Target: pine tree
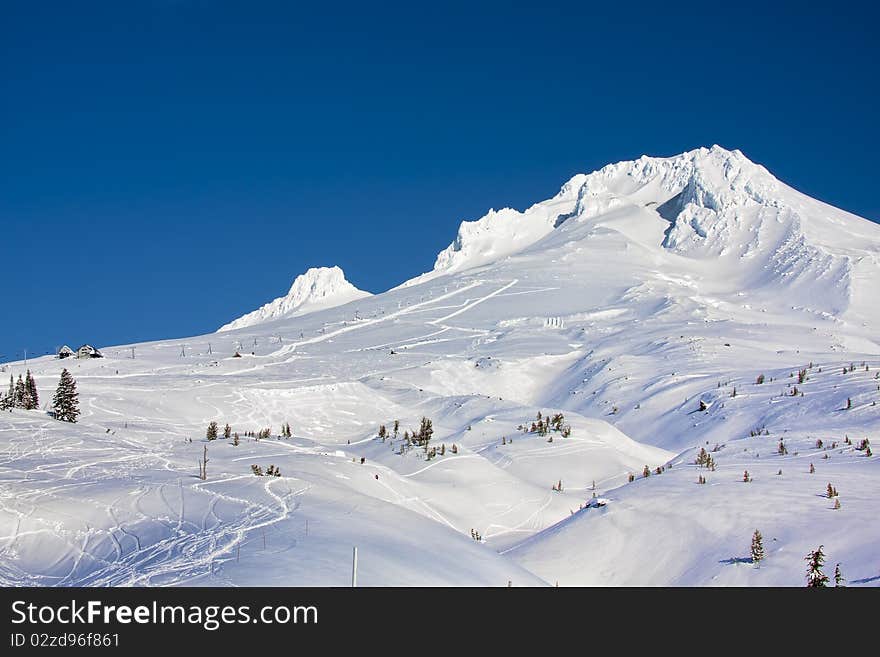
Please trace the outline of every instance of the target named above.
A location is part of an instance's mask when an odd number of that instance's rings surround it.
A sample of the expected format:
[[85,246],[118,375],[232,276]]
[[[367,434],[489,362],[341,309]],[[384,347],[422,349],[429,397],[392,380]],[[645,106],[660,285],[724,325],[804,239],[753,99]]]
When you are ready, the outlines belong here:
[[840,568],[840,564],[838,562],[835,567],[834,577],[835,587],[845,587],[845,580],[842,575]]
[[39,399],[35,381],[29,370],[27,370],[25,380],[25,391],[26,395],[25,402],[25,408],[29,410],[37,409],[39,405]]
[[14,408],[25,408],[26,387],[20,374],[15,384],[14,395]]
[[417,444],[424,446],[424,449],[427,454],[429,443],[433,434],[432,421],[426,417],[421,418],[420,428],[417,437]]
[[35,409],[40,403],[40,399],[37,393],[37,385],[33,377],[30,370],[28,370],[24,378],[24,394],[22,398],[22,403],[24,408],[29,411]]
[[751,555],[752,563],[756,564],[764,559],[764,552],[762,534],[756,529],[753,535],[751,546]]
[[53,401],[53,405],[55,412],[55,418],[61,421],[75,423],[80,413],[78,406],[78,393],[76,387],[76,382],[66,368],[62,370],[59,383]]
[[216,440],[218,435],[218,425],[216,421],[211,421],[208,426],[206,433],[206,439],[210,441],[212,440]]
[[825,556],[823,552],[823,547],[821,544],[818,549],[809,553],[805,558],[808,563],[807,576],[807,587],[814,588],[826,587],[829,579],[821,570],[824,564]]

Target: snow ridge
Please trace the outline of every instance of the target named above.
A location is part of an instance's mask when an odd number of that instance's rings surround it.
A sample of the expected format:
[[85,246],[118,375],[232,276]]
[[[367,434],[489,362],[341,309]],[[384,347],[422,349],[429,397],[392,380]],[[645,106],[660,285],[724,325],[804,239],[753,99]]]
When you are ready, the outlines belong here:
[[247,327],[285,317],[296,316],[345,304],[371,295],[371,293],[358,289],[346,280],[344,273],[338,266],[311,268],[295,279],[287,295],[280,297],[245,315],[219,328],[218,332],[228,331]]

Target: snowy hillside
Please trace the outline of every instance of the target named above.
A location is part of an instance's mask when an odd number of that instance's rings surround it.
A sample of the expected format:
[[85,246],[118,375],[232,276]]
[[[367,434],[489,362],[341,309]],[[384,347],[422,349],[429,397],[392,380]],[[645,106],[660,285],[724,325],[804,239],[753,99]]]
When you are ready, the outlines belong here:
[[300,315],[345,304],[371,295],[370,293],[358,289],[346,280],[343,271],[337,266],[329,267],[311,268],[295,279],[287,295],[280,297],[249,313],[221,327],[218,331],[228,331],[278,319]]
[[[40,410],[0,413],[0,584],[346,585],[352,548],[357,545],[363,585],[803,585],[804,555],[821,545],[853,586],[880,583],[878,463],[870,448],[880,439],[880,311],[874,297],[880,284],[880,226],[797,193],[740,153],[713,146],[669,158],[642,158],[571,178],[557,196],[521,212],[505,209],[462,225],[454,242],[438,256],[435,269],[382,294],[351,297],[309,292],[347,287],[342,273],[295,282],[291,294],[209,335],[101,349],[105,359],[39,359],[28,363],[40,394]],[[44,413],[64,366],[77,380],[82,416],[76,425],[54,421]],[[766,557],[757,568],[747,561],[754,529],[764,534]],[[412,442],[423,418],[431,419],[434,431],[427,445]],[[3,376],[26,373],[21,362],[6,364]],[[205,440],[211,420],[221,427],[218,440]],[[279,478],[254,475],[271,465],[281,469]],[[701,448],[712,456],[712,466],[696,464]],[[197,476],[207,448],[207,479]],[[222,437],[227,422],[240,441]],[[825,496],[830,482],[839,496]]]

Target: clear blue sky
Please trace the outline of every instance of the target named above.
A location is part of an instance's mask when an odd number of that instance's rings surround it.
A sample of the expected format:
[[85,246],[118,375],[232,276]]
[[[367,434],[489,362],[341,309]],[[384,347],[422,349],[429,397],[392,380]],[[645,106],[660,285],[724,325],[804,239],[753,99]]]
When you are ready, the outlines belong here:
[[332,3],[179,1],[85,2],[3,2],[0,32],[0,250],[5,273],[0,300],[0,361],[87,341],[97,346],[203,333],[285,292],[293,277],[310,266],[339,264],[356,286],[378,293],[432,267],[435,254],[453,239],[459,221],[480,217],[490,207],[524,207],[552,195],[569,176],[643,154],[669,155],[712,143],[740,149],[794,187],[862,216],[880,220],[877,179],[878,62],[877,9],[842,2],[816,9],[811,3],[696,3],[532,2],[530,8],[504,3]]

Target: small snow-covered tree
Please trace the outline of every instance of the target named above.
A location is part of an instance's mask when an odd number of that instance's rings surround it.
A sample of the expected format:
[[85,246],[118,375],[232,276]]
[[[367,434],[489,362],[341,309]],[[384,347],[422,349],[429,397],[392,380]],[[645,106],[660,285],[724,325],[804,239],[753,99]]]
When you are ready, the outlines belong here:
[[835,587],[845,587],[845,580],[841,572],[840,567],[840,563],[837,563],[835,567],[834,577]]
[[228,439],[230,438],[232,433],[231,426],[227,423],[226,423],[224,428],[223,435],[224,439]]
[[753,535],[751,545],[751,555],[752,563],[756,564],[764,559],[764,553],[763,540],[760,531],[756,529]]
[[76,387],[76,382],[66,368],[62,370],[59,382],[53,400],[53,405],[56,419],[68,422],[75,423],[80,413],[78,405],[78,393]]
[[806,576],[807,580],[807,587],[814,588],[826,587],[829,579],[822,571],[824,563],[825,556],[823,552],[823,547],[821,544],[816,551],[811,551],[805,558],[808,563]]
[[210,441],[212,440],[216,440],[218,435],[218,425],[216,421],[211,421],[208,426],[206,432],[206,439]]

